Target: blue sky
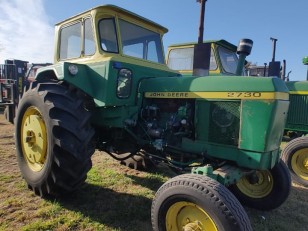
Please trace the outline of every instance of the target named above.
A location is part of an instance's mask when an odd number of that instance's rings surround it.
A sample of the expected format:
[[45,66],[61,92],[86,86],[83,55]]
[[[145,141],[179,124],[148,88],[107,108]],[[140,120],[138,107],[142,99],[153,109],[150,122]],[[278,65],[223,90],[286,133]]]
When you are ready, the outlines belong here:
[[[53,60],[53,52],[54,24],[76,14],[98,5],[113,4],[131,11],[167,27],[169,31],[164,38],[165,51],[169,44],[197,41],[200,9],[200,4],[193,0],[112,0],[83,0],[79,1],[73,0],[0,0],[0,64],[4,59],[13,58],[27,60],[31,62],[49,62]],[[224,39],[237,45],[241,38],[251,38],[254,42],[252,53],[247,60],[260,65],[272,60],[272,44],[270,37],[277,38],[276,59],[280,61],[285,59],[287,63],[287,72],[291,71],[290,80],[306,80],[307,66],[302,65],[302,58],[308,55],[308,32],[306,23],[308,0],[289,1],[285,0],[260,0],[256,1],[238,0],[208,0],[206,5],[204,39]]]

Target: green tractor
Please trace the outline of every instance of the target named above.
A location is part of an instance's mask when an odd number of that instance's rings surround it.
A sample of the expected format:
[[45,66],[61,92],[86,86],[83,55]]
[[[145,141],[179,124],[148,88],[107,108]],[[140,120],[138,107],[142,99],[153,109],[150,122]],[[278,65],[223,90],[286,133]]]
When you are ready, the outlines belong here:
[[[308,72],[306,81],[295,81],[285,82],[290,91],[290,106],[285,131],[286,135],[291,141],[287,143],[283,150],[282,154],[282,158],[287,165],[290,170],[293,181],[294,181],[306,187],[308,187],[308,122]],[[308,56],[303,59],[303,65],[308,65]]]
[[[295,81],[285,82],[290,92],[290,106],[287,119],[284,138],[288,143],[283,150],[282,154],[282,158],[290,170],[293,181],[307,187],[308,183],[308,140],[307,136],[308,132],[308,107],[308,76],[306,81]],[[211,54],[209,76],[230,75],[236,75],[237,66],[240,60],[237,55],[237,50],[236,46],[224,40],[211,40],[203,42],[205,43],[211,44]],[[171,69],[178,70],[183,76],[192,75],[193,71],[193,67],[194,45],[197,43],[185,43],[181,44],[175,44],[168,47],[167,64]],[[306,65],[308,65],[308,57],[304,57],[302,62]],[[280,62],[273,62],[274,64],[278,63],[278,72],[280,72]],[[262,73],[264,68],[263,66]]]
[[274,209],[281,205],[288,197],[291,185],[289,172],[284,162],[280,161],[280,145],[287,116],[289,101],[288,90],[284,82],[276,78],[255,78],[238,76],[194,77],[186,77],[168,68],[165,62],[161,40],[167,29],[149,20],[111,4],[94,8],[56,24],[54,64],[38,70],[34,81],[24,93],[19,103],[15,120],[16,147],[19,167],[23,177],[34,193],[42,197],[51,196],[59,196],[73,191],[83,183],[92,165],[91,157],[96,149],[103,151],[120,161],[137,156],[150,163],[164,163],[180,172],[186,173],[172,178],[160,187],[153,200],[151,212],[153,230],[252,230],[248,217],[239,200],[245,205],[264,210]]

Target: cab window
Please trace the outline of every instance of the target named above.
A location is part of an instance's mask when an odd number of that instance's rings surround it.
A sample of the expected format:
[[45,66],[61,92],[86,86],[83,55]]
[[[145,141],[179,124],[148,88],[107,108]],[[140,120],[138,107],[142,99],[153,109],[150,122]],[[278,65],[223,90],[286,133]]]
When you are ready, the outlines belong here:
[[219,46],[218,48],[218,52],[221,62],[223,68],[225,72],[229,73],[236,74],[236,71],[238,63],[238,58],[235,52],[233,51],[231,51],[223,47]]
[[78,58],[84,55],[93,55],[95,52],[95,43],[91,18],[86,18],[83,22],[79,21],[73,24],[61,28],[60,33],[59,59],[62,60]]
[[77,58],[81,56],[81,22],[79,22],[72,25],[62,28],[60,34],[60,60],[66,59]]
[[[177,70],[193,70],[193,61],[194,51],[194,47],[190,47],[186,48],[181,48],[171,49],[169,53],[168,61],[168,65],[170,69]],[[210,66],[210,70],[215,70],[217,69],[217,65],[213,50],[211,48]]]
[[100,20],[99,25],[100,44],[102,49],[107,52],[118,53],[118,47],[116,31],[115,23],[114,18],[108,18]]
[[84,22],[84,35],[85,39],[84,46],[84,51],[85,55],[93,55],[95,52],[95,43],[93,31],[92,22],[91,18],[86,18]]

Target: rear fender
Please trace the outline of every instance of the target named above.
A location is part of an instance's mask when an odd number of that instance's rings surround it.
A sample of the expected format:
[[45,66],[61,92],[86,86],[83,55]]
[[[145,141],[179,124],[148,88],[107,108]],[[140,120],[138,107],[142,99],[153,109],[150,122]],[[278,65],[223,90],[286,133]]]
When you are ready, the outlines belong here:
[[37,70],[35,78],[36,81],[43,82],[53,80],[62,80],[63,78],[63,63],[59,63],[57,64],[44,67],[43,67]]
[[[83,64],[70,63],[66,62],[63,62],[40,68],[37,72],[35,79],[40,82],[53,80],[64,81],[77,88],[81,90],[93,98],[97,98],[97,93],[93,86],[93,80],[91,80],[90,75],[94,75],[90,71],[87,65]],[[69,66],[75,66],[78,70],[76,75],[69,71]],[[97,83],[103,79],[95,76],[95,85],[101,85]]]

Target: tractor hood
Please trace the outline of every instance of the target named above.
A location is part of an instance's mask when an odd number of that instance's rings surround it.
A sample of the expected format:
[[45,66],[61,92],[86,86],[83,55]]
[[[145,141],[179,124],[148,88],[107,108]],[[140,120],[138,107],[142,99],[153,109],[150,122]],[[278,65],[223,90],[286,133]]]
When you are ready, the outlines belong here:
[[308,81],[289,81],[291,82],[286,82],[286,84],[290,92],[290,94],[303,94],[307,95],[308,93]]
[[215,98],[238,99],[249,99],[253,98],[260,99],[277,99],[288,100],[288,89],[283,81],[277,78],[272,78],[238,77],[217,76],[213,77],[180,77],[158,78],[154,78],[146,79],[142,81],[139,89],[140,93],[144,93],[146,98],[208,98],[206,99]]

